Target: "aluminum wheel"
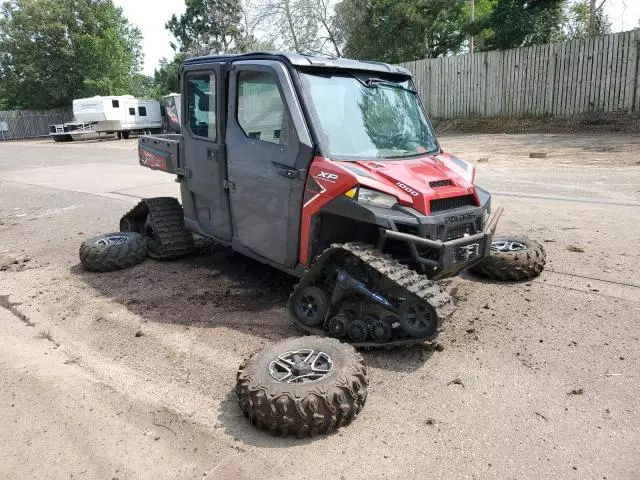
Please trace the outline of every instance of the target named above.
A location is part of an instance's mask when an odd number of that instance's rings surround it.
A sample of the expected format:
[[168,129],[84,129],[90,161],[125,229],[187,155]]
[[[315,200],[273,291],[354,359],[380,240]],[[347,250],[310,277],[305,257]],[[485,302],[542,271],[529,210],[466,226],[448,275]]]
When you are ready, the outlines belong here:
[[299,349],[301,350],[291,351],[281,354],[270,363],[269,370],[271,377],[280,382],[291,383],[302,383],[315,381],[321,379],[333,369],[333,360],[329,355],[321,351],[310,349]]
[[492,251],[505,252],[514,252],[527,250],[527,246],[517,241],[502,240],[492,242],[491,249]]
[[94,243],[97,245],[107,246],[110,245],[120,245],[126,243],[130,237],[123,235],[112,235],[101,238]]

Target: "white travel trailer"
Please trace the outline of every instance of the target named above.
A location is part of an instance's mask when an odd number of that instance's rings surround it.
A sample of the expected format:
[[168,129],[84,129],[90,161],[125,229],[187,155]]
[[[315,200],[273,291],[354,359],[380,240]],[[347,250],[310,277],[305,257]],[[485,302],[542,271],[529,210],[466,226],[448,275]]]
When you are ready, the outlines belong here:
[[98,136],[102,133],[114,133],[120,138],[128,138],[131,132],[143,132],[160,133],[162,128],[162,119],[160,103],[156,101],[136,98],[130,95],[122,96],[97,96],[89,98],[77,99],[73,101],[73,110],[75,122],[62,125],[51,125],[49,134],[57,141],[62,141],[76,139],[86,139]]

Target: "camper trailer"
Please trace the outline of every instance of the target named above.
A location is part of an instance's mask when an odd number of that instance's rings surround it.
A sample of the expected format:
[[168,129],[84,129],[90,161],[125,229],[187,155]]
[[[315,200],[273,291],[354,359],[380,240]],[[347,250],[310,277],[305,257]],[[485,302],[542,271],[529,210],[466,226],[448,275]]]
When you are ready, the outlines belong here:
[[73,101],[73,110],[75,122],[67,124],[50,126],[50,135],[57,141],[84,139],[99,137],[103,133],[114,134],[119,138],[128,138],[131,132],[143,132],[160,133],[162,128],[162,119],[159,101],[137,99],[130,95],[122,96],[97,96],[89,98],[77,99]]

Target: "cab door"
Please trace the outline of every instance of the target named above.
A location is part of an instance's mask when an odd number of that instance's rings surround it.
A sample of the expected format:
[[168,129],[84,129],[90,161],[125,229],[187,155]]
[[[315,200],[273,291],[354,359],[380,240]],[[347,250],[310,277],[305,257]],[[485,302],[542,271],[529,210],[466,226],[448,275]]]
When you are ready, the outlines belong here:
[[223,72],[224,65],[220,63],[190,65],[184,68],[182,79],[182,89],[185,101],[182,106],[184,149],[181,167],[186,181],[181,183],[182,197],[186,221],[197,231],[226,242],[231,242],[231,223],[228,194],[225,189],[226,179],[226,165],[224,140],[226,111],[226,84]]
[[313,150],[311,138],[288,70],[282,63],[275,61],[259,60],[235,61],[229,76],[229,107],[226,137],[227,153],[228,185],[233,227],[233,246],[238,250],[246,250],[272,262],[290,268],[295,268],[298,257],[301,210],[307,170],[312,159]]

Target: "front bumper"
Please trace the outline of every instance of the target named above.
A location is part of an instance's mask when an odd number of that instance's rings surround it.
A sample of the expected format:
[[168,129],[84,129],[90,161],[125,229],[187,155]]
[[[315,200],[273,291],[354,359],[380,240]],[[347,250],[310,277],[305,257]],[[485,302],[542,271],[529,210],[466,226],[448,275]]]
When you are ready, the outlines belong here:
[[[402,242],[407,244],[413,260],[418,264],[436,272],[433,278],[440,278],[453,275],[475,264],[490,253],[493,235],[496,229],[497,223],[503,212],[503,208],[499,207],[488,220],[483,231],[479,233],[448,241],[433,240],[410,234],[386,229],[383,233],[383,244],[388,239]],[[437,252],[438,260],[421,255],[419,247]]]

